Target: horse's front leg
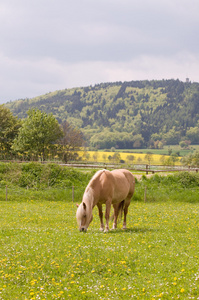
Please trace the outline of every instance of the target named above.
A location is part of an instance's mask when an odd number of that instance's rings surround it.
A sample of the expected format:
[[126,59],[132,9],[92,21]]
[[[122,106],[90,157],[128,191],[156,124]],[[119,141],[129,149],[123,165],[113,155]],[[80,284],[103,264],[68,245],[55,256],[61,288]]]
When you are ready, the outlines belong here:
[[101,204],[97,204],[99,212],[100,224],[100,231],[103,231],[104,229],[103,216],[102,205]]
[[109,219],[111,207],[111,200],[107,200],[106,205],[106,210],[105,215],[106,223],[104,232],[108,232],[109,230]]

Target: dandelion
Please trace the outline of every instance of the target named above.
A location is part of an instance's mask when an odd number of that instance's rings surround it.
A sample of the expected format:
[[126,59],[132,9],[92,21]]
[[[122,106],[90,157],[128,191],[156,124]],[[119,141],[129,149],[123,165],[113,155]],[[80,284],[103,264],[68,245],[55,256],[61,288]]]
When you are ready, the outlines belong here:
[[182,293],[184,293],[185,289],[183,288],[179,291]]

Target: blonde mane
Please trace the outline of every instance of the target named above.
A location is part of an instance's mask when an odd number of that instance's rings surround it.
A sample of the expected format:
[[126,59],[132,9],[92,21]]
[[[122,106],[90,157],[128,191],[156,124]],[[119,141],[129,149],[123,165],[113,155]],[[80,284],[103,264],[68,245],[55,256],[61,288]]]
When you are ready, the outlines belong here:
[[102,173],[106,171],[105,169],[101,170],[100,170],[95,173],[89,182],[86,188],[85,192],[87,192],[87,189],[89,189],[91,185]]

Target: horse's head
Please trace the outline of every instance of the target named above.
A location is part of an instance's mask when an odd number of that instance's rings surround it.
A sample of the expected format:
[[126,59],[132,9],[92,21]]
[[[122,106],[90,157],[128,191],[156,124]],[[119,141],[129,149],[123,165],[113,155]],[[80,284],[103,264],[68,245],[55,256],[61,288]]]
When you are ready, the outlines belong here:
[[77,221],[79,228],[80,232],[82,231],[86,232],[90,223],[91,223],[92,219],[93,219],[92,210],[90,207],[83,202],[79,205],[77,205],[78,207],[76,214]]

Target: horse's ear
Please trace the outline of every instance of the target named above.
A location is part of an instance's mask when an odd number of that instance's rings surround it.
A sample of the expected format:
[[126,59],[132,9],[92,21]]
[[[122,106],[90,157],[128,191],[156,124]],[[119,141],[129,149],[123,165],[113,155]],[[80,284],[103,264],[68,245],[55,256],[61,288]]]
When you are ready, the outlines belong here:
[[86,209],[86,205],[83,201],[83,207],[85,211]]
[[79,207],[79,205],[80,204],[76,203],[76,206]]

